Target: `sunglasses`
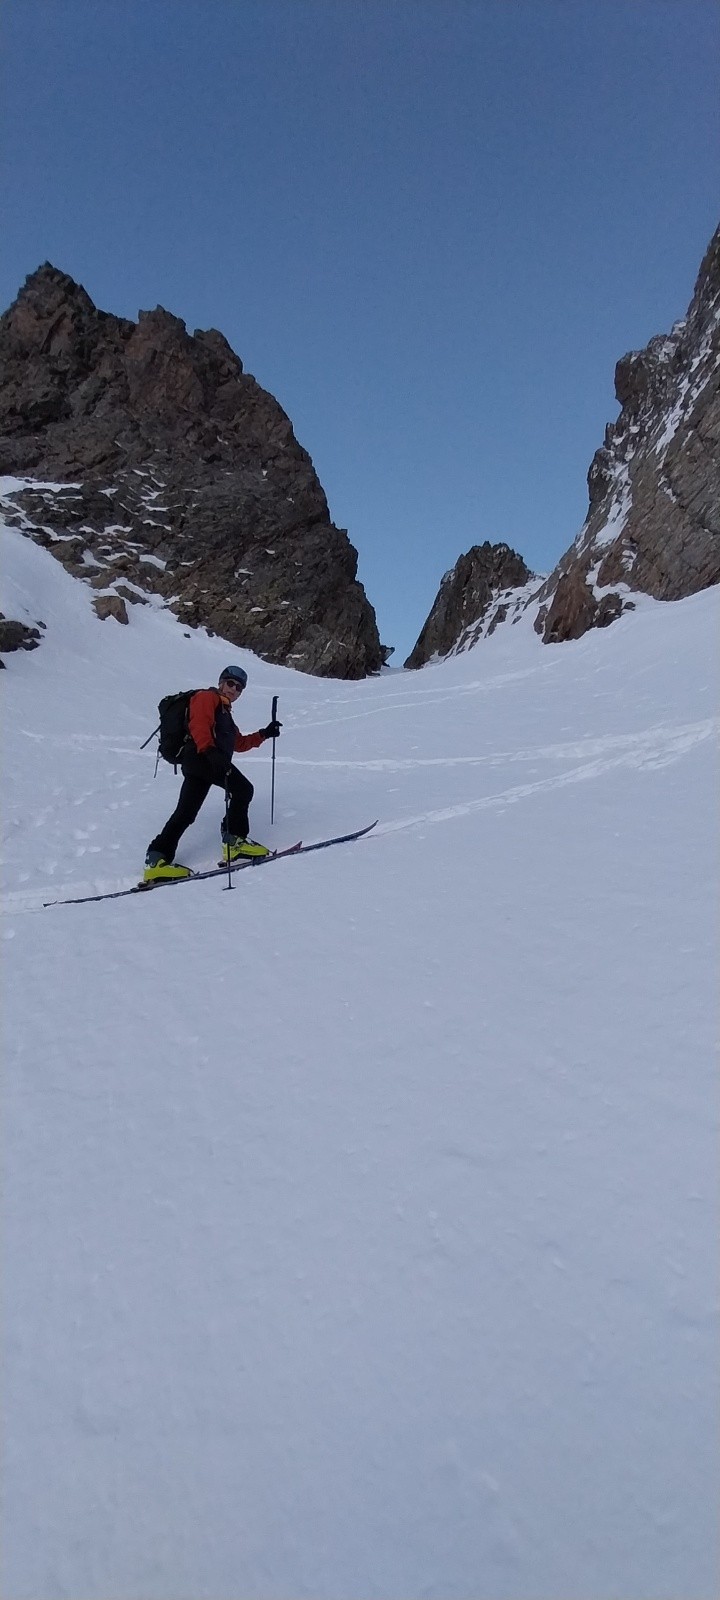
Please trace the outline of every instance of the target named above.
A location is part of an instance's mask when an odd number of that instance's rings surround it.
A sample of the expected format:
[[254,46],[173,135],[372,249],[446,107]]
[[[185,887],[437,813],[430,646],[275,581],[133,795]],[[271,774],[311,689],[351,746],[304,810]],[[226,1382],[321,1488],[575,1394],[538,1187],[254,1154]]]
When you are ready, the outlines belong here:
[[240,692],[244,689],[245,685],[238,681],[232,678],[224,678],[223,682],[230,687]]

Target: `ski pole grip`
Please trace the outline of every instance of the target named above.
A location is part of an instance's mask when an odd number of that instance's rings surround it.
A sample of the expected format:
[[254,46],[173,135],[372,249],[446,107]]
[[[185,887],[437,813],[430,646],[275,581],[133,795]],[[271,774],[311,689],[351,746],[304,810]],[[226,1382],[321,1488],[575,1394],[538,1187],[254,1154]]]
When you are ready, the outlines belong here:
[[275,695],[272,700],[272,705],[271,720],[275,722],[277,715],[278,697],[279,696]]

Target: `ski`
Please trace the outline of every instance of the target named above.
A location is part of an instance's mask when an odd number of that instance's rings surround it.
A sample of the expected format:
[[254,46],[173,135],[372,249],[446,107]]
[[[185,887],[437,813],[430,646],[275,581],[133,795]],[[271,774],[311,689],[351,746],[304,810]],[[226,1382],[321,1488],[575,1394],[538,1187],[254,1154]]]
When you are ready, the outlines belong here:
[[362,828],[346,834],[319,841],[308,845],[302,844],[298,853],[309,853],[347,842],[352,842],[365,836],[376,827],[379,819],[375,819],[372,823]]
[[241,870],[263,866],[288,856],[310,853],[336,845],[354,841],[368,834],[377,824],[377,818],[374,822],[359,830],[306,845],[300,842],[262,857],[250,857],[229,865],[225,863],[212,868],[190,873],[190,877],[135,884],[128,888],[109,892],[44,902],[44,908],[61,905],[92,903],[153,891],[158,888],[171,887],[181,884],[234,874]]
[[177,884],[203,880],[217,876],[232,874],[246,867],[264,864],[288,855],[297,853],[303,848],[300,841],[293,845],[264,857],[250,858],[230,864],[225,863],[216,867],[197,871],[191,870],[187,877],[174,879],[160,879],[150,882],[141,882],[125,889],[86,896],[43,902],[43,908],[59,905],[90,903],[153,891],[158,888],[176,886]]

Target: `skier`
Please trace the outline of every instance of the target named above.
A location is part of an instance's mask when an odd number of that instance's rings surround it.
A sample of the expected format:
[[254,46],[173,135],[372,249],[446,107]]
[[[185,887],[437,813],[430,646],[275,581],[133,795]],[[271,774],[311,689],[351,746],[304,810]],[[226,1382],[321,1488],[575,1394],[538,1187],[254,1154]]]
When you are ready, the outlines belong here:
[[175,811],[148,847],[145,861],[144,882],[192,876],[190,869],[173,861],[181,835],[194,821],[213,783],[226,790],[228,801],[221,828],[223,859],[232,863],[242,857],[264,857],[270,853],[266,847],[249,838],[248,807],[254,791],[252,783],[232,764],[232,753],[257,749],[265,740],[279,736],[281,724],[276,721],[252,734],[242,735],[237,728],[230,711],[247,684],[247,673],[241,666],[229,665],[221,673],[217,687],[195,691],[189,702],[188,735],[180,760],[184,779]]

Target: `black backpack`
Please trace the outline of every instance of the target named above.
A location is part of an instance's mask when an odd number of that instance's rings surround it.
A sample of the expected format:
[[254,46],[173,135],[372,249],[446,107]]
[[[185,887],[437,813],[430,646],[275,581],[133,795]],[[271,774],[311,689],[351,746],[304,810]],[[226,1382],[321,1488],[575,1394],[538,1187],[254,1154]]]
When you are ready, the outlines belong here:
[[198,691],[191,690],[165,696],[158,704],[159,719],[159,754],[176,768],[180,760],[183,748],[188,738],[188,719],[190,698]]

